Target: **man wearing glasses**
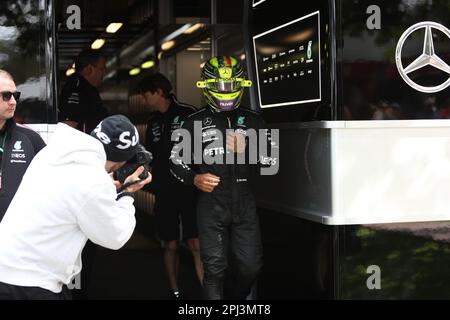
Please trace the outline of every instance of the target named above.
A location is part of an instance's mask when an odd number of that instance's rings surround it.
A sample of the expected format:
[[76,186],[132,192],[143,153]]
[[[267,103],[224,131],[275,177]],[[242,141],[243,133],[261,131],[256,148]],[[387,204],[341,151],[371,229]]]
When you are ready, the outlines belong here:
[[0,221],[1,221],[8,207],[18,188],[24,174],[34,156],[46,145],[39,134],[32,130],[16,124],[13,118],[20,95],[16,88],[13,78],[7,71],[0,69],[0,164]]

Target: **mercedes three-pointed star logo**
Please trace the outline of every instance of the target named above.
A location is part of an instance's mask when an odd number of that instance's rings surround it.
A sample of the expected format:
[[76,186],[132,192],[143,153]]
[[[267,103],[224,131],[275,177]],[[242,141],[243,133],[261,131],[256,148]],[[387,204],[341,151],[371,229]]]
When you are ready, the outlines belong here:
[[[427,93],[433,93],[446,89],[450,84],[450,66],[435,53],[433,40],[432,29],[438,30],[445,34],[450,40],[450,31],[444,26],[438,23],[429,21],[426,21],[415,24],[409,28],[403,33],[398,42],[395,55],[397,68],[401,76],[406,83],[413,88],[419,91]],[[412,33],[425,27],[425,34],[422,54],[406,67],[404,69],[401,58],[402,49],[405,41]],[[432,66],[449,74],[449,78],[443,83],[439,85],[429,87],[420,85],[413,81],[408,75],[410,73],[428,65]]]
[[206,117],[208,118],[203,119],[203,124],[206,126],[208,126],[212,124],[212,119],[210,117]]

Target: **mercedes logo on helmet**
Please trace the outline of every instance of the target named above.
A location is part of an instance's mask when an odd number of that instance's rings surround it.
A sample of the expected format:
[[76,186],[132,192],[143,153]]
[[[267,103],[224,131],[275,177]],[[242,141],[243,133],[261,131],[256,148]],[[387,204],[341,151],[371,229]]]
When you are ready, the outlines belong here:
[[203,121],[203,124],[206,126],[208,126],[212,124],[212,119],[210,117],[206,117]]
[[[444,26],[438,23],[429,21],[425,21],[413,25],[404,32],[398,41],[395,54],[397,68],[401,76],[406,83],[413,88],[421,92],[430,93],[441,91],[448,87],[450,84],[450,66],[437,55],[434,50],[433,35],[433,29],[437,30],[445,34],[450,40],[450,31]],[[403,66],[401,58],[402,50],[405,40],[413,33],[422,28],[425,28],[425,33],[422,54],[418,57],[406,67]],[[418,70],[428,65],[432,66],[448,74],[449,74],[449,78],[444,82],[436,86],[422,86],[413,81],[408,75],[412,72]]]

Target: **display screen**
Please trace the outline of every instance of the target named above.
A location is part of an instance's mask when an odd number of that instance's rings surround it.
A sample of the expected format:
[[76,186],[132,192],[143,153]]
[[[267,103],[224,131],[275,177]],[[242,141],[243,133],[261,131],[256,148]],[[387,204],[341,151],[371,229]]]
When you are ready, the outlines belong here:
[[321,101],[320,30],[320,12],[316,11],[259,34],[253,36],[256,70],[258,95],[261,108],[267,108]]

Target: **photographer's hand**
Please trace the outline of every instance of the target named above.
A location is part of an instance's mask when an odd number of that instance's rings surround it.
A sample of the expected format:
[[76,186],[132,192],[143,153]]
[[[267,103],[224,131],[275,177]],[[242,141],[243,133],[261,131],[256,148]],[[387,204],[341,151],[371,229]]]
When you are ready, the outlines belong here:
[[[126,188],[127,192],[131,192],[131,193],[135,192],[139,190],[145,185],[152,181],[152,176],[149,172],[146,179],[141,181],[140,180],[139,175],[144,171],[144,167],[140,166],[136,171],[125,179],[124,184],[131,183],[133,183],[134,184],[132,184]],[[132,182],[139,181],[141,182],[135,183]]]
[[118,189],[123,185],[120,182],[120,181],[114,179],[114,175],[111,171],[111,173],[109,173],[109,175],[113,181],[114,186],[115,184],[116,189]]

